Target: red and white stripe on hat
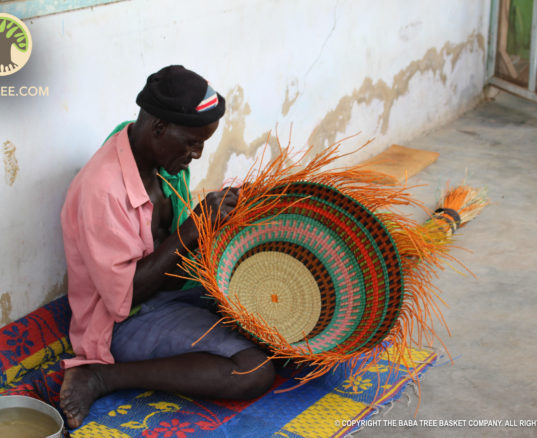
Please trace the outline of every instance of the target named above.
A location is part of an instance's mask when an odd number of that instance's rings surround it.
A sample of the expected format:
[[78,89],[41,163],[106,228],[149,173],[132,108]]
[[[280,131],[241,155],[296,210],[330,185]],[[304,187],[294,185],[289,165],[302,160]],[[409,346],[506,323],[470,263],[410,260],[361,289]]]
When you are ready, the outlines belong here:
[[196,108],[196,112],[201,112],[209,110],[217,106],[218,104],[218,96],[212,87],[208,84],[206,93],[204,99],[200,102]]

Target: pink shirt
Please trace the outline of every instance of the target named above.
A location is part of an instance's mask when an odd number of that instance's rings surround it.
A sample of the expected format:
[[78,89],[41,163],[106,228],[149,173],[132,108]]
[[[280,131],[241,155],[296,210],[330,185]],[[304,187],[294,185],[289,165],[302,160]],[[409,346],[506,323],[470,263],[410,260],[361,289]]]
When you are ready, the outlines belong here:
[[114,364],[110,348],[114,323],[122,321],[129,315],[132,301],[133,281],[137,261],[154,251],[151,229],[151,222],[153,207],[140,177],[129,142],[126,127],[108,140],[96,153],[77,175],[69,188],[61,216],[68,273],[68,297],[72,313],[69,335],[76,357],[62,362],[65,368],[91,363]]

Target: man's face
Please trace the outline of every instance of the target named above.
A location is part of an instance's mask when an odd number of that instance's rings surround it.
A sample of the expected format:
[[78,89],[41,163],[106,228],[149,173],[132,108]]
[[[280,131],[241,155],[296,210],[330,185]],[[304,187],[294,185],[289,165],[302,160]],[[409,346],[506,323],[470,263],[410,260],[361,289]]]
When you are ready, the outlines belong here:
[[203,152],[204,142],[210,138],[217,129],[219,122],[216,121],[208,125],[199,127],[178,126],[172,123],[163,124],[163,130],[156,135],[154,149],[155,159],[159,166],[162,166],[169,174],[176,174],[180,171],[186,169],[192,160],[200,158]]

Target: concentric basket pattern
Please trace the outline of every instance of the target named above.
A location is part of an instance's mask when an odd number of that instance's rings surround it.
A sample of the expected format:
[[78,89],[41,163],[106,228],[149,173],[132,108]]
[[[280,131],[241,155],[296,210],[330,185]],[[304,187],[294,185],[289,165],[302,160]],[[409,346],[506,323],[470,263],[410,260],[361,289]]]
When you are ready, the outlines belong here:
[[[222,230],[215,246],[215,257],[219,260],[217,274],[218,284],[224,295],[232,302],[236,298],[229,285],[238,267],[255,254],[263,252],[281,252],[292,256],[305,265],[315,278],[319,288],[309,293],[321,295],[320,315],[312,331],[305,333],[304,339],[291,343],[299,351],[309,347],[315,353],[330,351],[348,353],[375,346],[385,338],[398,316],[403,300],[402,268],[394,241],[382,223],[365,207],[331,187],[322,184],[302,182],[291,184],[270,210],[252,224],[241,229],[229,227]],[[285,322],[292,319],[301,309],[291,306],[281,310],[283,314],[269,321],[261,306],[252,305],[247,309],[252,316],[261,318],[278,330],[277,318]],[[263,290],[263,283],[273,277],[281,274],[277,265],[264,264],[263,269],[253,269],[250,275],[259,279],[259,289]],[[285,293],[287,278],[278,278],[284,289],[271,294],[273,301],[271,308],[281,307],[277,299],[279,293]],[[257,289],[249,292],[256,295]]]

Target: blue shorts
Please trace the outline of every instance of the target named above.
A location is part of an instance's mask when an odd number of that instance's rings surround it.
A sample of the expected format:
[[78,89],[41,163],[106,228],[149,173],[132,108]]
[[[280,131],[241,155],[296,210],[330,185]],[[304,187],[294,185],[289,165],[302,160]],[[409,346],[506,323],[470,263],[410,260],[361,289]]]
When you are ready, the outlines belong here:
[[213,325],[221,318],[216,313],[213,301],[205,296],[205,290],[202,286],[191,289],[175,291],[163,291],[142,304],[139,312],[120,323],[115,324],[111,344],[111,352],[117,362],[128,362],[169,357],[191,352],[205,352],[229,358],[239,352],[256,346],[229,326],[219,324],[194,346],[191,344],[196,341]]

